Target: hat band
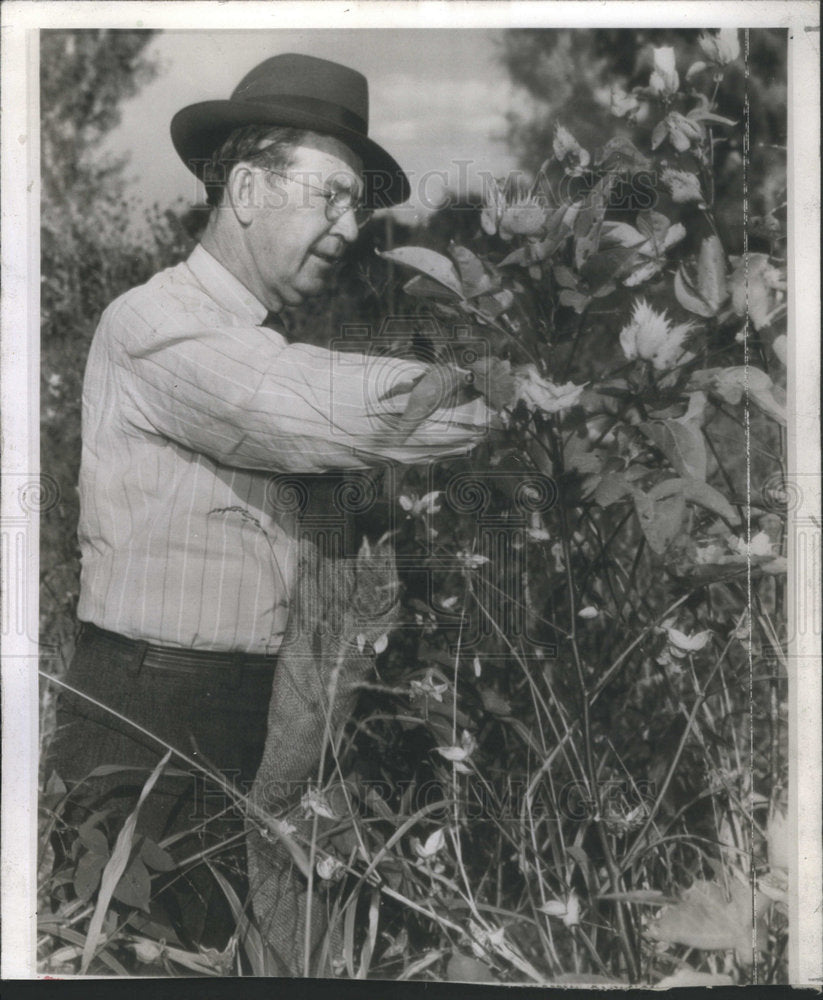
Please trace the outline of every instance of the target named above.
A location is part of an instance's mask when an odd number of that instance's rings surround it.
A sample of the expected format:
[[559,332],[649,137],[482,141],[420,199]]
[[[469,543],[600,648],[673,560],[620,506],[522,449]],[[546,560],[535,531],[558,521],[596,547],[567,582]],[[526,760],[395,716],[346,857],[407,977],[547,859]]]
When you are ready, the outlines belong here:
[[253,101],[232,102],[270,114],[282,111],[292,114],[301,113],[321,118],[327,123],[338,126],[366,137],[368,129],[367,122],[359,115],[344,106],[320,99],[293,95],[272,94],[274,95],[261,95]]

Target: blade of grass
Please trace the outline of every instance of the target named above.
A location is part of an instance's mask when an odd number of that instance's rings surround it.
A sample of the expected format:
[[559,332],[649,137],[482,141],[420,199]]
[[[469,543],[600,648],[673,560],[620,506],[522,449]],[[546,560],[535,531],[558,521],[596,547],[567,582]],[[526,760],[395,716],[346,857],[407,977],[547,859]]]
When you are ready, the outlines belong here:
[[97,903],[92,916],[84,945],[80,972],[85,974],[94,955],[100,936],[104,919],[115,889],[127,866],[133,842],[137,819],[141,806],[152,790],[171,755],[170,749],[160,761],[144,785],[135,808],[125,821],[119,833],[110,858],[103,870]]
[[[75,946],[82,948],[86,940],[80,932],[59,926],[49,926],[48,933],[53,936],[66,941]],[[125,967],[113,957],[104,951],[99,954],[98,958],[110,969],[117,975],[128,977],[129,974]]]
[[221,888],[230,906],[236,925],[236,932],[250,963],[253,975],[258,976],[271,976],[277,974],[277,966],[271,961],[272,957],[256,926],[250,918],[233,887],[225,877],[213,864],[206,860],[206,865]]
[[352,892],[352,898],[345,913],[344,924],[344,956],[348,974],[351,979],[355,979],[354,962],[354,936],[357,902],[363,882],[359,882]]
[[357,979],[366,980],[376,942],[379,920],[379,914],[380,894],[378,889],[372,889],[369,907],[369,922],[368,935],[361,951],[361,958],[360,965],[357,975]]

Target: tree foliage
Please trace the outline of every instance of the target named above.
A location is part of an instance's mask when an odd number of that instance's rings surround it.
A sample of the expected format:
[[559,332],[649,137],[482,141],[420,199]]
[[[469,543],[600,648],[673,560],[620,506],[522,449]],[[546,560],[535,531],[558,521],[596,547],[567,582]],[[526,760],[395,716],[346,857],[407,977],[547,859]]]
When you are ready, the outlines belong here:
[[[589,31],[562,29],[517,29],[505,32],[499,55],[512,80],[526,95],[525,109],[509,113],[508,141],[525,169],[537,170],[550,143],[555,121],[564,121],[587,148],[594,148],[619,131],[625,131],[610,114],[614,91],[626,93],[649,77],[655,47],[672,46],[679,64],[688,66],[704,59],[697,30],[651,29],[596,29]],[[748,101],[749,159],[747,166],[751,215],[762,218],[785,206],[786,82],[787,39],[785,29],[749,31],[748,74],[741,58],[726,67],[722,86],[714,96],[718,114],[738,119],[741,129],[718,140],[713,147],[716,194],[715,214],[732,250],[742,251],[742,202],[744,89]],[[651,137],[652,120],[641,113],[632,131],[639,143]],[[758,241],[762,235],[756,224],[748,235]]]

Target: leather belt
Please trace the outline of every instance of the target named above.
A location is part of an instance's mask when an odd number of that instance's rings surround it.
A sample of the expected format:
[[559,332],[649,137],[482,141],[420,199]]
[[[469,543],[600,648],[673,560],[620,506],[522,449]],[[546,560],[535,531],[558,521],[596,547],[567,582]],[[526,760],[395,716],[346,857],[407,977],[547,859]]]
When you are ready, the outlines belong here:
[[134,654],[134,669],[147,668],[182,673],[197,673],[209,668],[238,670],[242,671],[255,670],[273,671],[277,661],[277,655],[253,654],[240,651],[232,652],[188,649],[155,645],[140,640],[136,640],[101,628],[91,623],[81,622],[81,636],[114,644]]

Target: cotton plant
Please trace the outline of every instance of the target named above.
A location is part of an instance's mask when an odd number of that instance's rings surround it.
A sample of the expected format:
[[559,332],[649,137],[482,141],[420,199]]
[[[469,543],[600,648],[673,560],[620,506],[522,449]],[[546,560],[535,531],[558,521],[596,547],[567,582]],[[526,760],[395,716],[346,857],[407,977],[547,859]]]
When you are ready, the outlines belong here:
[[686,350],[684,344],[696,324],[689,321],[674,325],[670,322],[665,312],[657,312],[642,298],[635,303],[630,321],[620,331],[619,338],[621,347],[628,360],[640,360],[650,362],[656,371],[664,372],[689,361],[694,357],[693,353]]

